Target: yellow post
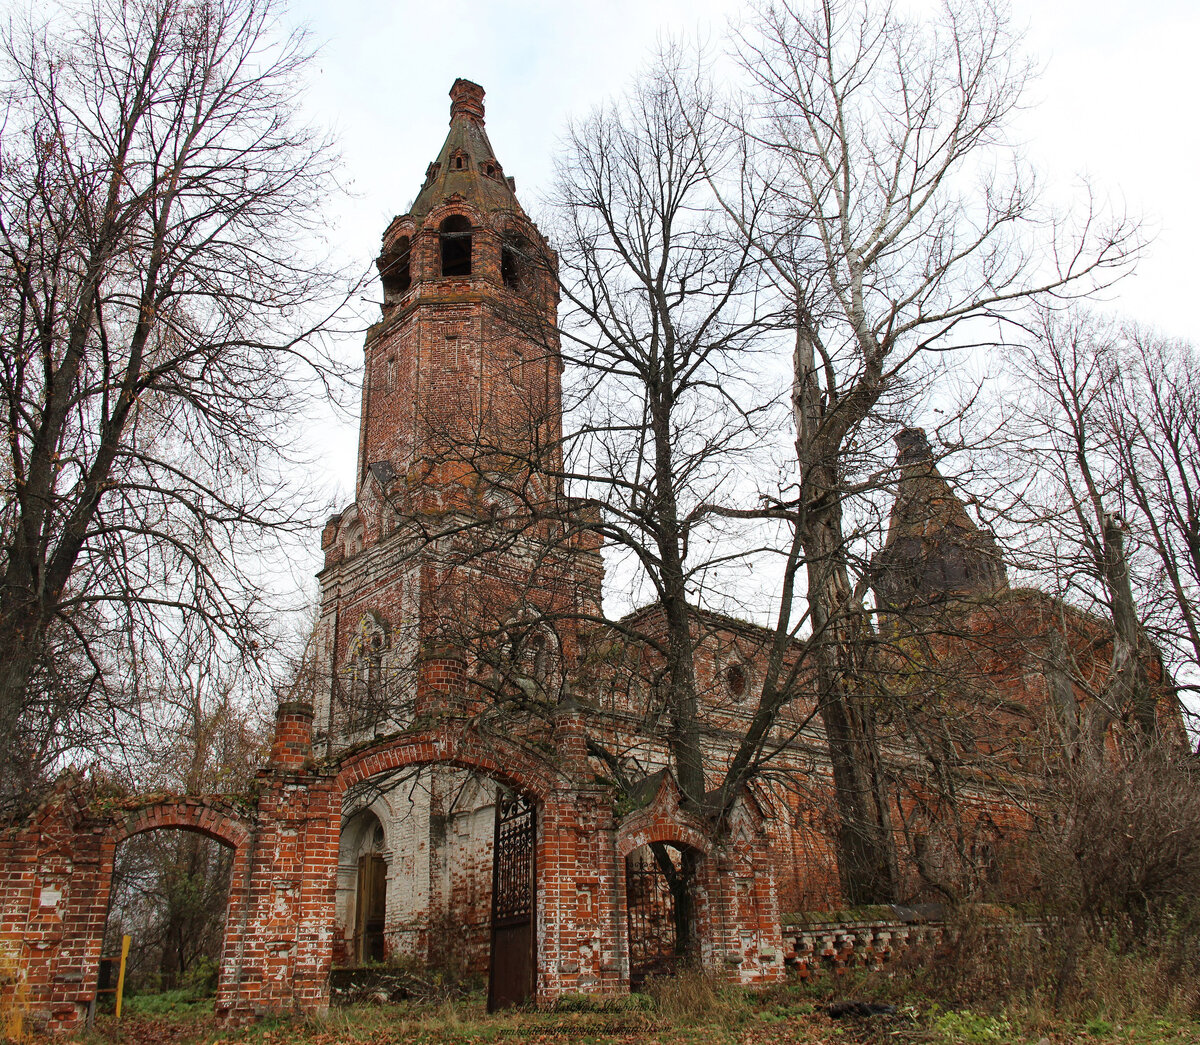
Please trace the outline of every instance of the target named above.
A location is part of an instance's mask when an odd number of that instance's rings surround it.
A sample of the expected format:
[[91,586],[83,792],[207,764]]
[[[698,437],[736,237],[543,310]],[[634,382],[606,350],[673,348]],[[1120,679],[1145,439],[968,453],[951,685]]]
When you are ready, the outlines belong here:
[[131,937],[128,933],[122,936],[122,944],[116,993],[115,1016],[119,1020],[122,1011],[123,991],[127,958],[131,943]]

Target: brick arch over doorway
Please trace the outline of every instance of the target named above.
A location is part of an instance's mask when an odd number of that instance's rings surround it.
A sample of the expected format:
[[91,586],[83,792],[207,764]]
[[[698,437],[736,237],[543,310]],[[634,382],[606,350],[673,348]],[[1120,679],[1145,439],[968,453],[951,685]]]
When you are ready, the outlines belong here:
[[368,779],[411,766],[432,765],[447,765],[479,772],[515,789],[534,796],[541,804],[559,787],[558,773],[553,765],[512,740],[470,729],[441,727],[404,733],[350,753],[339,763],[336,781],[338,789],[343,792]]
[[649,809],[633,815],[622,822],[617,837],[618,855],[623,859],[642,846],[654,843],[669,843],[687,846],[698,851],[706,858],[712,854],[712,844],[707,835],[683,817],[671,819],[664,818]]
[[7,887],[0,896],[0,945],[9,948],[22,971],[32,1025],[49,1030],[70,1030],[80,1026],[94,997],[117,846],[131,836],[158,829],[178,829],[201,833],[233,848],[235,855],[220,996],[231,991],[229,956],[238,950],[235,938],[246,926],[246,918],[235,917],[235,907],[247,903],[248,854],[255,834],[255,814],[246,806],[222,797],[163,797],[121,801],[99,800],[79,778],[67,774],[33,817],[0,835],[0,864]]
[[[360,853],[359,847],[340,845],[334,961],[362,961],[396,954],[437,962],[451,961],[489,977],[489,1009],[522,1004],[548,988],[538,983],[538,942],[553,936],[560,918],[553,886],[564,836],[554,828],[556,796],[565,789],[564,774],[545,754],[509,738],[453,721],[393,736],[347,754],[339,764],[335,786],[343,792],[343,816],[351,815],[372,795],[385,802],[379,855]],[[398,782],[412,780],[404,813],[394,812],[385,794]],[[466,775],[411,775],[433,769],[463,771]]]
[[[693,882],[696,942],[703,965],[727,968],[735,978],[747,983],[773,982],[783,977],[782,944],[779,927],[778,902],[773,876],[760,874],[757,869],[769,865],[768,842],[759,805],[747,796],[739,800],[730,815],[726,833],[720,845],[714,845],[710,831],[700,819],[680,805],[678,789],[665,775],[650,803],[625,817],[616,830],[616,872],[619,878],[617,897],[622,922],[631,929],[626,859],[642,847],[655,842],[687,847],[701,854]],[[634,941],[626,939],[626,953],[632,963]]]
[[251,837],[253,821],[239,804],[222,798],[196,797],[157,799],[118,813],[108,833],[114,845],[134,835],[158,829],[178,829],[195,831],[237,850],[241,849]]
[[[222,796],[182,796],[149,800],[139,803],[127,803],[113,810],[102,852],[97,894],[107,908],[111,890],[112,874],[117,846],[128,838],[156,830],[181,830],[201,834],[231,848],[234,854],[227,902],[221,961],[219,965],[216,1006],[223,1012],[237,1008],[237,996],[245,967],[247,918],[250,903],[249,866],[257,825],[254,812],[241,803]],[[105,921],[101,918],[98,931],[102,938]],[[88,982],[99,970],[88,969]],[[95,949],[98,955],[100,942],[97,938]]]

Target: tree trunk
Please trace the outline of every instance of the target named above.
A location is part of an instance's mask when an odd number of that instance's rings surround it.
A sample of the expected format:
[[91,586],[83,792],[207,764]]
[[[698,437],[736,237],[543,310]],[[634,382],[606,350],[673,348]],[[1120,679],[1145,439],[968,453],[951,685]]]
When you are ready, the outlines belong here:
[[32,783],[29,754],[21,743],[22,718],[26,707],[29,686],[38,660],[38,648],[44,631],[34,607],[23,605],[5,609],[0,617],[0,813],[8,813],[21,796],[27,794]]
[[658,524],[657,542],[660,561],[662,591],[660,596],[668,628],[667,674],[672,725],[670,744],[676,767],[677,782],[684,796],[703,808],[706,786],[700,745],[691,616],[687,600],[683,553],[682,528],[679,522],[675,483],[672,435],[670,422],[671,405],[661,390],[651,396],[651,427],[655,445],[655,484],[658,503],[654,509]]
[[1150,689],[1145,669],[1138,655],[1140,630],[1124,546],[1124,523],[1110,512],[1102,517],[1103,535],[1103,572],[1110,599],[1114,633],[1113,640],[1112,675],[1104,704],[1131,713],[1143,741],[1152,740],[1157,734],[1156,699]]
[[822,395],[817,384],[812,327],[802,303],[798,301],[792,395],[797,457],[801,474],[797,526],[806,562],[817,681],[817,705],[826,733],[838,814],[837,846],[840,881],[845,901],[850,904],[893,902],[896,897],[898,875],[886,786],[876,730],[872,696],[864,685],[866,645],[871,639],[860,600],[853,590],[846,564],[839,468],[847,434],[870,412],[881,386],[877,354],[852,395],[842,399],[830,414],[824,406],[835,397]]
[[840,563],[840,508],[833,506],[818,514],[834,518],[809,518],[805,543],[814,638],[819,711],[824,726],[833,774],[838,816],[838,858],[841,887],[847,904],[886,903],[896,900],[897,868],[885,780],[876,729],[873,697],[864,684],[866,645],[870,640],[844,565]]

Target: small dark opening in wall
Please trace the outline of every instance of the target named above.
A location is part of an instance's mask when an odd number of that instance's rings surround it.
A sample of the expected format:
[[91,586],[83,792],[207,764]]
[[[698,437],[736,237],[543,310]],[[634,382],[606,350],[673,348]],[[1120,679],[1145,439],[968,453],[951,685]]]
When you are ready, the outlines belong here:
[[472,271],[472,238],[470,222],[465,216],[453,215],[444,220],[440,225],[441,267],[441,276],[469,276]]
[[381,278],[383,286],[385,306],[395,304],[410,288],[412,283],[410,265],[411,253],[410,240],[406,237],[399,240],[381,266]]
[[506,236],[502,243],[501,250],[501,272],[503,284],[510,289],[520,289],[524,283],[528,262],[529,252],[526,244],[517,236]]
[[727,667],[725,673],[725,681],[728,692],[736,699],[740,699],[745,695],[747,687],[747,676],[744,668],[741,664],[735,663]]

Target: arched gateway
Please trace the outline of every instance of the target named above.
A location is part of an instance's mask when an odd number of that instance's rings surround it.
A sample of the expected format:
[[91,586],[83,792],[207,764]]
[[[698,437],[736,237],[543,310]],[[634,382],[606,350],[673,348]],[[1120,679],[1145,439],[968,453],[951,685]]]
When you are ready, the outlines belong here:
[[[91,804],[67,781],[30,821],[0,837],[0,862],[8,884],[0,903],[0,940],[26,971],[25,989],[33,1021],[52,1030],[79,1028],[94,997],[115,847],[131,834],[164,827],[200,831],[231,846],[236,852],[217,1001],[218,1011],[234,1021],[269,1013],[315,1013],[327,1007],[333,950],[339,843],[347,788],[404,766],[445,765],[487,773],[537,811],[533,900],[527,931],[516,922],[493,926],[533,952],[533,999],[543,1003],[564,992],[625,990],[629,982],[628,920],[625,899],[625,856],[650,839],[700,839],[666,786],[649,806],[617,822],[610,788],[588,780],[582,711],[569,700],[555,713],[537,745],[487,734],[458,718],[401,733],[357,750],[338,763],[319,763],[312,758],[310,706],[281,704],[271,760],[260,773],[255,803],[189,798]],[[746,869],[754,854],[754,827],[748,818],[724,855],[705,858],[701,884],[706,896],[700,942],[709,958],[751,973],[763,947],[762,927],[772,920]],[[754,907],[750,937],[739,933],[730,917],[746,917]],[[759,968],[759,979],[775,978],[777,966]]]

